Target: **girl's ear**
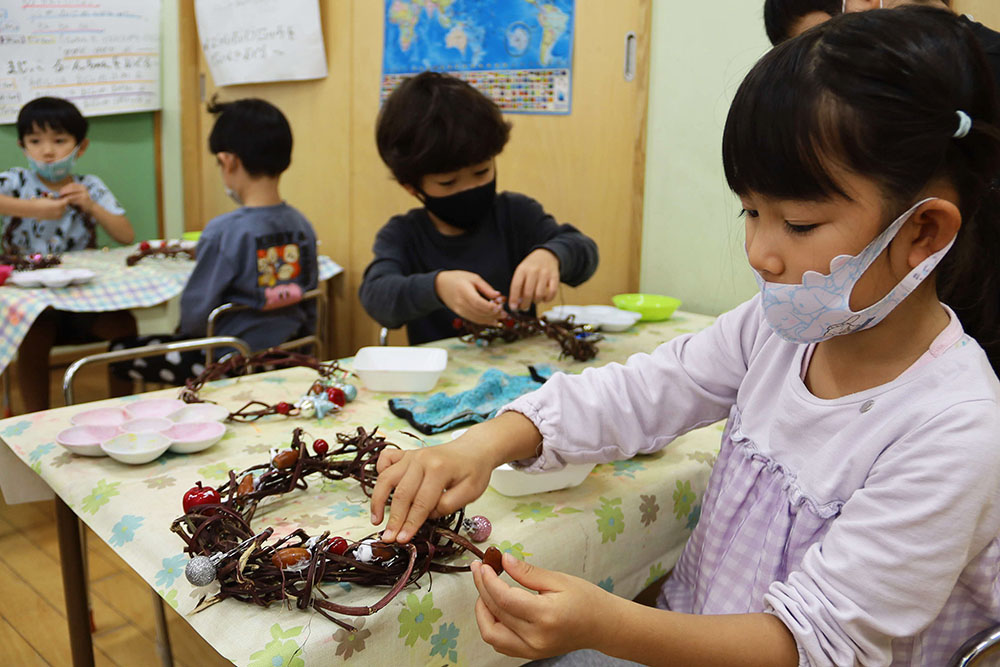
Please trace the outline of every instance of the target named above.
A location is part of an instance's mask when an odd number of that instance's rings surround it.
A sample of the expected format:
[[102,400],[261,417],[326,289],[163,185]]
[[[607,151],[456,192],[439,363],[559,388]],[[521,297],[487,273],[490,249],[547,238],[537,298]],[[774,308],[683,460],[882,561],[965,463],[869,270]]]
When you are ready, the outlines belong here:
[[85,152],[89,146],[89,138],[84,138],[78,145],[77,158],[81,157]]
[[933,199],[920,207],[911,218],[914,228],[908,255],[909,268],[915,268],[928,257],[946,247],[956,236],[961,226],[962,218],[958,207],[950,201],[943,199]]

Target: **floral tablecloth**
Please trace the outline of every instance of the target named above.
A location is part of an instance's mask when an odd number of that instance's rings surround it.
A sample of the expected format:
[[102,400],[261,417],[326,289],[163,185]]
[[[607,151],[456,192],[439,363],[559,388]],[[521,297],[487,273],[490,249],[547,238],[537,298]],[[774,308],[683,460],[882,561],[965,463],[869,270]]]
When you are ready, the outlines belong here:
[[[0,330],[0,373],[4,370],[13,358],[35,319],[48,307],[73,312],[103,312],[154,306],[165,302],[181,293],[196,263],[186,258],[147,257],[129,268],[125,258],[135,250],[134,246],[111,249],[76,251],[62,255],[60,268],[82,268],[94,271],[97,275],[90,283],[62,288],[22,288],[9,284],[0,287],[0,310],[4,322]],[[319,279],[324,281],[343,270],[326,256],[319,258]]]
[[[238,665],[300,667],[337,664],[352,657],[367,665],[480,665],[517,663],[494,652],[479,636],[473,612],[476,590],[468,574],[437,574],[404,591],[375,616],[356,619],[357,632],[348,632],[316,614],[274,605],[266,609],[230,600],[190,615],[206,589],[194,589],[182,575],[187,558],[180,538],[169,531],[170,522],[181,514],[181,495],[197,481],[222,484],[231,468],[238,470],[267,461],[269,449],[289,443],[293,427],[303,425],[310,436],[330,438],[336,433],[377,426],[392,441],[406,448],[441,443],[452,436],[447,432],[418,441],[400,432],[414,430],[387,410],[388,395],[363,390],[342,412],[319,421],[271,417],[253,424],[230,425],[224,440],[201,454],[165,455],[153,463],[131,467],[106,458],[80,458],[63,451],[53,440],[74,413],[101,405],[119,405],[138,396],[63,408],[0,421],[0,439],[55,490],[72,509],[225,657]],[[495,527],[488,543],[542,566],[582,576],[619,595],[630,598],[671,569],[699,516],[701,499],[720,443],[721,424],[690,432],[658,454],[597,466],[584,483],[576,488],[531,496],[505,497],[490,489],[467,510],[489,517]],[[278,535],[300,527],[315,535],[326,529],[353,540],[372,533],[367,499],[354,482],[341,481],[310,485],[310,490],[276,498],[261,506],[254,520],[254,528],[274,527]],[[480,348],[451,339],[431,345],[448,349],[449,365],[434,391],[456,392],[471,387],[488,367],[514,374],[526,373],[528,364],[549,363],[568,372],[578,372],[588,364],[558,359],[558,346],[545,338]],[[313,372],[298,368],[214,383],[201,392],[203,397],[234,409],[253,397],[268,402],[297,399],[313,381]],[[700,330],[712,323],[709,317],[680,313],[668,322],[640,325],[627,332],[607,335],[593,364],[620,361],[682,333]],[[345,585],[324,586],[331,599],[348,604],[373,604],[385,591]],[[164,390],[143,396],[172,396],[177,390]]]

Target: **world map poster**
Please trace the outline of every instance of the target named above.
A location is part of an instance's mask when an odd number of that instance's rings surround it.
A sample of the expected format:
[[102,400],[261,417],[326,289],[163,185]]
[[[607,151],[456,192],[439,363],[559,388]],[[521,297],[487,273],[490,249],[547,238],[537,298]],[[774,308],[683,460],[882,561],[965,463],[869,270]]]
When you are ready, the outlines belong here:
[[494,100],[504,112],[518,113],[569,114],[571,109],[571,93],[574,11],[574,0],[385,0],[385,26],[381,96],[382,101],[405,78],[426,70],[445,72],[463,79]]

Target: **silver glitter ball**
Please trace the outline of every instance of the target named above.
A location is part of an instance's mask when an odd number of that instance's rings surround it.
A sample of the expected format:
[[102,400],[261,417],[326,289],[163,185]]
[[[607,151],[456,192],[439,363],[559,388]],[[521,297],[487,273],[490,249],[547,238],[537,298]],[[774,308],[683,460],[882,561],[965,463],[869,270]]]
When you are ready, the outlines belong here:
[[357,398],[357,389],[353,384],[343,383],[338,385],[344,392],[346,401],[351,402]]
[[196,556],[189,561],[185,568],[185,575],[187,579],[192,585],[200,587],[208,585],[214,581],[217,573],[215,565],[210,558],[203,556]]

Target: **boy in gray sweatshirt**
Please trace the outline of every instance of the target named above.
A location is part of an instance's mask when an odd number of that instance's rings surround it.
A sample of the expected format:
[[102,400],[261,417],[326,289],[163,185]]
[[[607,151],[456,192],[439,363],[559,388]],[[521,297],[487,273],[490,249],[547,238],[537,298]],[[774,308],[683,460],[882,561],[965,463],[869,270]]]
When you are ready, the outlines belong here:
[[[227,103],[210,103],[209,112],[219,114],[209,138],[209,149],[216,157],[225,191],[241,207],[210,220],[198,240],[196,265],[181,296],[181,320],[178,334],[142,337],[115,342],[114,349],[204,336],[209,313],[220,305],[231,302],[252,307],[221,317],[215,334],[240,337],[254,350],[262,350],[282,343],[313,327],[314,308],[298,303],[305,292],[317,287],[317,239],[310,221],[280,198],[279,179],[291,162],[292,132],[282,112],[264,100],[247,98]],[[183,384],[184,380],[203,371],[204,355],[195,351],[120,364],[115,371],[136,379]]]

